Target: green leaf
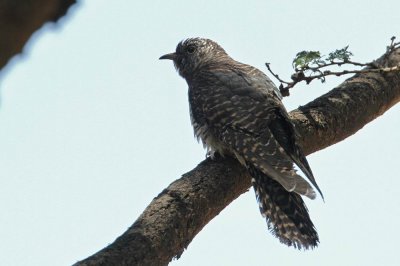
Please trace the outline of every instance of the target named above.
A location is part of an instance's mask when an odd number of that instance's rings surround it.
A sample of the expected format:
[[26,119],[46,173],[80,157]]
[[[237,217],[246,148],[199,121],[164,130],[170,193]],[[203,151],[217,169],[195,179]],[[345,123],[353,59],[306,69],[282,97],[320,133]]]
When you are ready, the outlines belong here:
[[323,60],[321,60],[321,55],[319,51],[302,51],[298,53],[297,52],[296,56],[293,61],[293,67],[296,69],[303,69],[307,68],[310,64],[317,64],[323,62]]
[[347,46],[341,49],[338,49],[333,52],[329,53],[326,60],[329,61],[335,61],[333,60],[342,61],[348,61],[353,54],[352,52],[348,51],[348,47],[350,46]]

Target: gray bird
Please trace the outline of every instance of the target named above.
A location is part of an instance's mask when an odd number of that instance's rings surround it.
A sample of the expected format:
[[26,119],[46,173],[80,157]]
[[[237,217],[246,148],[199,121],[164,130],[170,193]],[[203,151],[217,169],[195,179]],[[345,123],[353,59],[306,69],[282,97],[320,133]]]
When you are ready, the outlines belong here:
[[[309,216],[307,208],[302,200],[301,195],[314,199],[317,195],[309,182],[314,186],[323,197],[307,161],[296,141],[296,131],[281,100],[280,92],[270,79],[262,72],[256,68],[236,61],[229,56],[222,47],[212,40],[200,38],[191,38],[183,41],[178,44],[175,52],[161,56],[160,59],[168,59],[172,60],[178,72],[187,82],[189,89],[190,114],[195,136],[200,139],[207,149],[207,153],[233,156],[248,169],[259,205],[260,212],[266,218],[269,230],[283,243],[301,249],[315,248],[319,241],[317,232]],[[308,181],[296,173],[295,164],[308,179]]]

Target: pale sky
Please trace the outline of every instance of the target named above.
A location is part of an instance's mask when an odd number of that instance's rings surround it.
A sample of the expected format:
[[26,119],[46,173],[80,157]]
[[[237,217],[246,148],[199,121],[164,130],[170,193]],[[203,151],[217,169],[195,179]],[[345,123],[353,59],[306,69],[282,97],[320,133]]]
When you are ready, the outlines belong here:
[[[324,53],[349,45],[355,60],[363,62],[372,60],[383,54],[391,36],[400,36],[400,4],[399,0],[377,1],[177,1],[82,1],[58,27],[47,25],[31,39],[23,54],[14,60],[1,75],[0,138],[0,265],[37,266],[69,265],[90,255],[112,242],[130,226],[154,197],[173,181],[196,166],[206,156],[202,146],[195,141],[189,118],[186,83],[175,71],[171,62],[159,61],[159,56],[174,50],[177,43],[187,37],[207,37],[219,42],[233,58],[266,71],[264,63],[268,62],[281,77],[289,77],[292,72],[291,62],[295,54],[302,50],[319,50]],[[306,202],[320,237],[320,247],[311,251],[300,251],[284,246],[268,232],[266,223],[259,213],[253,189],[237,199],[205,227],[192,242],[179,260],[170,265],[326,265],[398,265],[397,227],[400,223],[399,173],[397,168],[399,163],[400,107],[396,106],[345,141],[309,156],[308,160],[325,197],[325,203],[320,199]],[[324,85],[317,82],[296,87],[284,103],[291,110],[312,100],[339,84],[344,79],[330,78]]]

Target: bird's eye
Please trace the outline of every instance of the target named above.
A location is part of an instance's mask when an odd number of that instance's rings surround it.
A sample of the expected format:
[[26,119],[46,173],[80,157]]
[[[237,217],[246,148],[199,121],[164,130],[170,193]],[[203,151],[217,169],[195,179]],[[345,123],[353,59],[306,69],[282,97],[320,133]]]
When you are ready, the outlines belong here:
[[189,46],[188,46],[186,50],[187,52],[187,53],[191,54],[194,53],[195,49],[196,50],[195,46],[191,46],[193,45]]

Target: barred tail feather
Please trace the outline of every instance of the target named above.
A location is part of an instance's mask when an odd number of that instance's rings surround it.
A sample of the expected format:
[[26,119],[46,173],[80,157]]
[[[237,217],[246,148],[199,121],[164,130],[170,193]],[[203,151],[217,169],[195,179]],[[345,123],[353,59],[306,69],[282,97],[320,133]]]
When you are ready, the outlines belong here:
[[278,182],[267,176],[259,170],[249,164],[248,166],[249,171],[252,177],[252,182],[256,195],[258,201],[261,214],[266,218],[269,230],[275,236],[283,243],[289,246],[293,246],[299,249],[307,249],[316,247],[319,242],[318,234],[309,216],[307,208],[300,195],[294,192],[289,192],[282,187]]

